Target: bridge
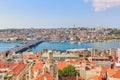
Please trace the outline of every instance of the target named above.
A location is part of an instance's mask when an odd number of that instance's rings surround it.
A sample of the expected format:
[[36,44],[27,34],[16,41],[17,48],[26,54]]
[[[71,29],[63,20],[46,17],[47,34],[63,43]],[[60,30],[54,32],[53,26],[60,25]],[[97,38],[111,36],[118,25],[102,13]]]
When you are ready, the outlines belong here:
[[31,41],[29,42],[28,42],[20,46],[15,47],[7,51],[10,51],[8,52],[20,53],[25,51],[39,44],[40,43],[44,42],[42,41]]

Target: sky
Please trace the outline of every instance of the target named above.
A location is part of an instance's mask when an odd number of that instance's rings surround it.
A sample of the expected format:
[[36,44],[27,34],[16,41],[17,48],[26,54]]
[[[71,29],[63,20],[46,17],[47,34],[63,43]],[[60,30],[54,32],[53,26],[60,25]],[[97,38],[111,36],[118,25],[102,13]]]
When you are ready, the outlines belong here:
[[118,28],[120,27],[120,0],[0,0],[0,29],[17,28],[61,28],[80,27],[96,27],[101,26],[105,27]]

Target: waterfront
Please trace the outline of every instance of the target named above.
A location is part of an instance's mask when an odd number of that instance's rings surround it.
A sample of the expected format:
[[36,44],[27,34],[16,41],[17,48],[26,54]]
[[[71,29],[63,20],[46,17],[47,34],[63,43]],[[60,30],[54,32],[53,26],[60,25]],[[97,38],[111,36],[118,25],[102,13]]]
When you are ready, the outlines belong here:
[[0,42],[0,52],[7,50],[8,50],[17,46],[20,46],[21,45],[20,42]]
[[[72,44],[69,42],[43,42],[32,48],[32,51],[35,52],[40,51],[44,49],[51,49],[54,50],[52,49],[59,50],[63,50],[72,49],[76,49],[85,48],[83,49],[93,48],[103,50],[101,49],[107,50],[111,48],[120,48],[120,40],[112,40],[108,41],[100,42],[88,43],[76,44]],[[7,50],[8,50],[17,46],[21,45],[20,42],[10,42],[6,43],[4,42],[0,42],[0,52]]]
[[44,42],[40,44],[35,47],[32,48],[32,50],[33,52],[40,51],[44,49],[51,49],[54,50],[52,49],[59,50],[63,50],[72,49],[76,49],[85,48],[83,49],[93,48],[101,50],[107,50],[111,48],[120,48],[120,40],[110,40],[108,41],[100,42],[88,43],[76,44],[72,44],[69,42]]

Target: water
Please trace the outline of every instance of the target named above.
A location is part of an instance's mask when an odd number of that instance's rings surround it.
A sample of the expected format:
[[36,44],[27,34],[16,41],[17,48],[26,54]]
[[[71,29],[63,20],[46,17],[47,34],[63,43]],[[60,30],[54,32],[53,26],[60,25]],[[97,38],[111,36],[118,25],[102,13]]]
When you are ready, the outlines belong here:
[[20,42],[0,42],[0,52],[7,50],[8,50],[17,46],[20,46],[21,45]]
[[[76,44],[72,44],[69,42],[45,42],[41,43],[34,47],[32,49],[33,52],[42,51],[44,49],[52,49],[53,51],[53,49],[57,50],[61,50],[74,49],[78,49],[85,48],[83,49],[93,48],[101,50],[107,50],[111,48],[120,48],[120,40],[109,40],[111,41],[98,42],[92,43],[88,43]],[[11,49],[11,48],[21,45],[20,42],[14,42],[8,43],[0,42],[0,52]]]
[[78,49],[85,48],[83,49],[93,48],[101,50],[107,50],[111,48],[120,48],[120,40],[111,40],[109,41],[100,42],[88,43],[76,44],[72,44],[69,42],[44,42],[40,44],[39,44],[35,47],[32,48],[33,52],[40,51],[44,49],[52,49],[53,51],[53,49],[57,50],[61,50],[74,49]]

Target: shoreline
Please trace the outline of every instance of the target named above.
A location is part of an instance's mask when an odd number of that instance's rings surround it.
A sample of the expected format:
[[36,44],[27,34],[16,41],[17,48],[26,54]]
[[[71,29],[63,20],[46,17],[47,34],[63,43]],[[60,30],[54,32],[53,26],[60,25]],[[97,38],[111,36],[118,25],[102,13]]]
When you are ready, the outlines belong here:
[[[38,45],[38,48],[36,48],[37,46],[35,46],[28,49],[32,49],[33,52],[42,51],[43,49],[48,49],[59,50],[57,51],[61,50],[59,51],[64,51],[68,49],[76,49],[87,48],[85,49],[89,48],[93,48],[102,50],[104,50],[109,49],[107,48],[110,46],[106,46],[106,49],[105,49],[105,45],[103,48],[104,49],[99,48],[100,44],[101,46],[105,44],[102,44],[108,42],[110,43],[111,41],[116,42],[116,41],[120,41],[120,40],[116,39],[111,39],[113,40],[105,40],[101,42],[86,42],[79,44],[80,43],[75,43],[73,44],[69,41],[62,42],[64,41],[60,42],[46,41],[43,42],[49,42],[41,45],[44,47],[39,47],[39,43]],[[2,43],[14,43],[12,44],[17,43],[21,44],[19,46],[19,47],[26,44],[27,41],[21,41],[23,42],[19,41],[5,42],[1,41],[3,42],[0,41]],[[0,51],[1,52],[11,50],[9,49],[13,49],[11,48],[7,49],[6,47],[7,50],[4,50],[4,47],[3,49],[1,48],[2,51]],[[50,43],[54,43],[56,44],[52,47],[49,47],[53,45]],[[58,47],[56,46],[63,46],[61,49]],[[68,46],[69,47],[66,47],[67,48],[63,48],[65,45]],[[110,48],[117,48],[114,46],[112,47]],[[15,45],[13,48],[15,48],[17,46]],[[66,43],[64,44],[59,44],[61,43]],[[46,48],[45,47],[44,45],[46,45]],[[73,46],[71,47],[70,48],[69,46]],[[118,48],[120,48],[119,46]]]
[[[76,43],[82,42],[82,43],[94,43],[94,42],[110,41],[110,40],[120,40],[120,39],[115,39],[114,37],[113,39],[103,39],[103,40],[101,39],[100,40],[94,40],[94,41],[75,41]],[[0,42],[4,42],[4,43],[16,43],[19,42],[19,43],[31,42],[26,40],[26,41],[22,41],[22,40],[21,41],[0,41]],[[71,42],[70,40],[66,40],[66,41],[44,41],[44,42]],[[31,41],[37,41],[37,40],[31,40]],[[102,41],[101,41],[102,40]]]

